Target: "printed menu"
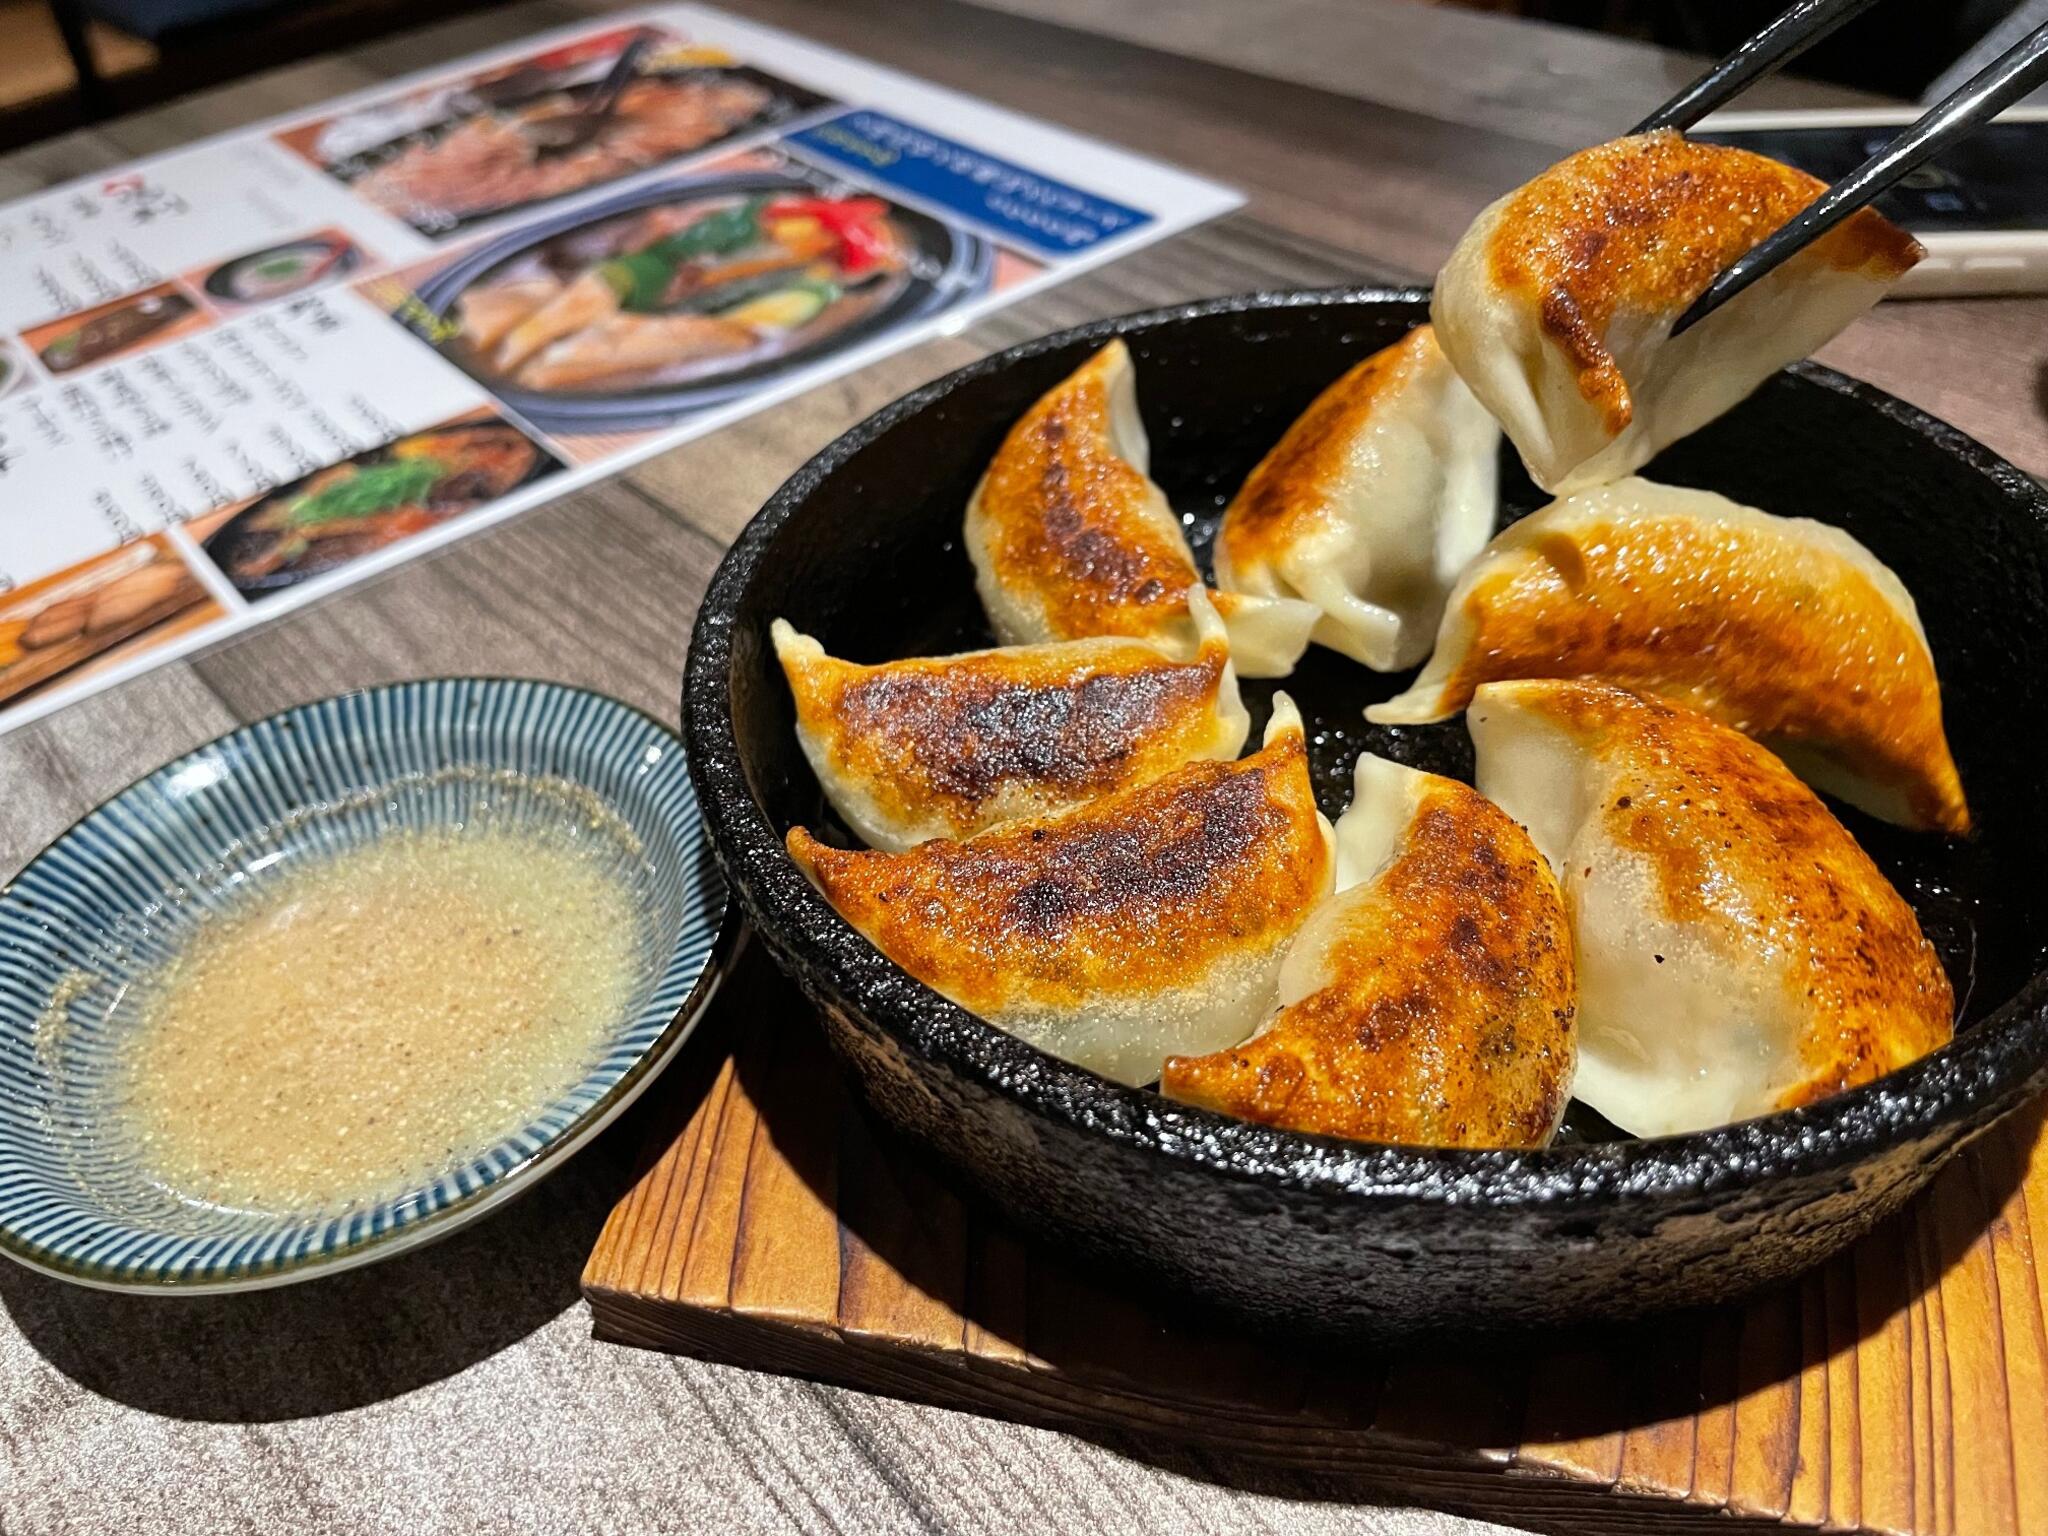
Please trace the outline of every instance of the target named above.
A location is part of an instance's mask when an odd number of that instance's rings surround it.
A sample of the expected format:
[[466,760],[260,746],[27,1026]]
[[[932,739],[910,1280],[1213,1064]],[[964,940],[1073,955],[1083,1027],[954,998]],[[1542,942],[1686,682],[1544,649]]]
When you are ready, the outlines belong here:
[[1228,188],[708,8],[673,5],[546,36],[0,206],[0,732],[99,687],[268,618],[1235,205]]

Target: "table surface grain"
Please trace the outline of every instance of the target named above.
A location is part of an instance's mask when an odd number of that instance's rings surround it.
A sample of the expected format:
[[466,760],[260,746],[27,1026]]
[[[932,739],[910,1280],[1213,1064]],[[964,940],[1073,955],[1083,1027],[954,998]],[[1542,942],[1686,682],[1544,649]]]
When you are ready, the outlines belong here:
[[[1686,60],[1606,38],[1387,0],[990,0],[734,0],[731,9],[1229,180],[1250,196],[1245,211],[895,357],[285,618],[0,737],[0,875],[130,778],[236,724],[341,688],[442,672],[525,673],[604,689],[673,722],[689,623],[720,550],[779,481],[836,433],[900,392],[998,346],[1090,317],[1257,286],[1422,277],[1485,201],[1576,145],[1618,132],[1689,73]],[[176,1302],[86,1293],[0,1263],[0,1532],[20,1536],[177,1526],[212,1531],[906,1531],[1479,1532],[1489,1527],[1423,1511],[1347,1502],[1347,1489],[1269,1484],[1201,1457],[1095,1443],[783,1378],[595,1343],[576,1286],[583,1259],[663,1105],[661,1090],[528,1199],[444,1245],[286,1292]],[[2048,472],[2048,301],[1892,304],[1859,324],[1822,356],[1958,423],[2036,474]],[[576,0],[531,0],[259,77],[0,158],[0,197],[9,197],[605,10]],[[1781,81],[1758,101],[1841,101],[1845,94]],[[736,1011],[759,989],[735,986],[716,1006]]]

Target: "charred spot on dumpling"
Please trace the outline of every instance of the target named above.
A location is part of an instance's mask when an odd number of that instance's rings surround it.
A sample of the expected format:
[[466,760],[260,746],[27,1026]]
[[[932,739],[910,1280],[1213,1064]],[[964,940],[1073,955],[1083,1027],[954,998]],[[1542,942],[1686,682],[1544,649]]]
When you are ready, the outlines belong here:
[[996,665],[944,675],[878,669],[851,682],[840,698],[839,717],[847,731],[900,746],[935,788],[970,805],[981,804],[1006,784],[1044,783],[1075,791],[1118,783],[1120,771],[1148,740],[1212,698],[1226,662],[1220,656],[1185,665],[1160,655],[1155,664],[1109,668],[1050,679],[1017,679]]
[[1605,346],[1604,329],[1589,316],[1576,294],[1561,286],[1541,293],[1537,310],[1543,329],[1572,359],[1579,392],[1600,410],[1603,427],[1610,435],[1619,434],[1634,421],[1634,406],[1627,383],[1617,362]]

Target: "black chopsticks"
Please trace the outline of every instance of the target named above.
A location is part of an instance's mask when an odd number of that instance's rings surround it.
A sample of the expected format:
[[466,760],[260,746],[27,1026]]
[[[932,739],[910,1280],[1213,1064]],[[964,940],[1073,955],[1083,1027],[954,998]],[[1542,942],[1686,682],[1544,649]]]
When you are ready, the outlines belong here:
[[2017,101],[2048,78],[2048,24],[2042,25],[1936,105],[1879,152],[1832,186],[1798,215],[1722,271],[1673,326],[1672,336],[1681,333],[1869,202],[1942,149]]
[[1757,80],[1771,74],[1871,6],[1877,0],[1799,0],[1630,131],[1637,134],[1663,128],[1686,129],[1724,105]]
[[[1918,166],[2048,80],[2048,24],[2026,36],[1904,130],[1891,143],[1821,195],[1801,213],[1723,270],[1672,327],[1673,337],[1686,330],[1872,200]],[[1790,8],[1640,123],[1634,132],[1665,128],[1686,129],[1874,4],[1876,0],[1799,0]]]

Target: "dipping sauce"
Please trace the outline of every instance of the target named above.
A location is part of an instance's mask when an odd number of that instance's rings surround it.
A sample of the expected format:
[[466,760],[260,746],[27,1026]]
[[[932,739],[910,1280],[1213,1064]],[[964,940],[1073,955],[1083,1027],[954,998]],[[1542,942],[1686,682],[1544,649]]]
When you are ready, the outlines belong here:
[[121,1118],[149,1177],[186,1201],[275,1213],[339,1207],[398,1194],[467,1160],[527,1123],[586,1074],[634,1001],[639,926],[630,896],[602,850],[520,826],[393,832],[357,849],[288,866],[203,921],[171,961],[130,992],[137,1028],[127,1055]]

